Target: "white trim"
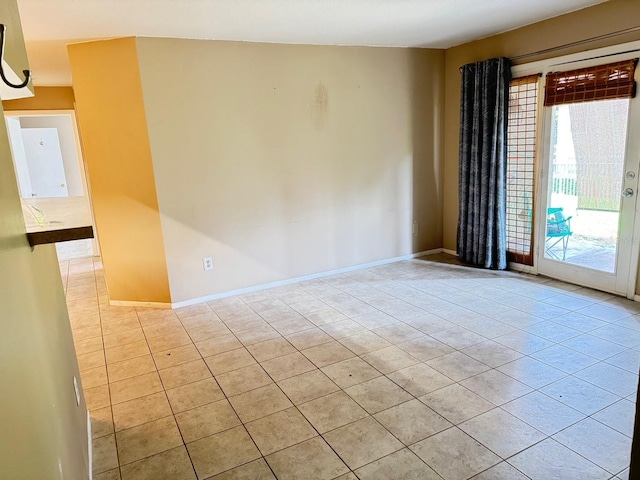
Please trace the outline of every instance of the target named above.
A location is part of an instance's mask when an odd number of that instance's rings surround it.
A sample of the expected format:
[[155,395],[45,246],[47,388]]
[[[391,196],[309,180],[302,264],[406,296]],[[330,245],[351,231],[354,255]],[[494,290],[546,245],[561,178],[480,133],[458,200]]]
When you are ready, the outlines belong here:
[[[638,99],[633,99],[630,105],[628,124],[627,137],[627,142],[625,154],[625,169],[633,170],[636,174],[636,178],[632,180],[623,177],[623,183],[622,188],[629,187],[633,188],[635,193],[633,203],[633,214],[630,214],[631,218],[631,223],[627,231],[630,235],[627,239],[629,254],[629,264],[627,272],[627,279],[625,296],[629,299],[635,298],[636,288],[640,255],[638,240],[640,237],[640,222],[638,218],[640,201],[638,197],[638,173],[640,173],[640,140],[631,127],[637,128],[640,123],[640,105],[637,105]],[[638,74],[636,71],[636,82],[638,78]],[[618,242],[626,240],[622,238]]]
[[141,307],[161,309],[169,309],[174,308],[171,303],[159,302],[152,302],[130,301],[125,301],[109,300],[109,306],[134,307]]
[[89,411],[87,409],[87,421],[88,443],[88,476],[89,480],[93,480],[93,474],[92,469],[93,465],[92,444],[92,432],[91,419]]
[[455,250],[445,249],[443,247],[442,252],[443,253],[449,254],[451,255],[458,256],[457,252]]
[[552,274],[545,272],[538,273],[543,276],[551,279],[558,280],[562,282],[575,285],[608,293],[623,298],[626,296],[623,293],[617,292],[613,289],[609,289],[595,284],[588,281],[582,280],[583,276],[577,279],[572,275],[560,275]]
[[640,295],[634,295],[632,299],[632,300],[636,302],[640,302]]
[[228,291],[216,294],[199,297],[174,303],[152,302],[126,301],[109,300],[109,305],[113,306],[134,307],[141,307],[161,309],[173,309],[188,306],[232,296],[250,293],[263,290],[315,279],[362,269],[418,258],[424,256],[432,255],[445,252],[456,255],[455,252],[446,250],[441,248],[437,248],[412,254],[361,264],[299,277],[252,286]]
[[563,66],[558,71],[587,67],[589,63],[593,65],[607,63],[606,57],[616,55],[623,55],[628,53],[629,58],[638,57],[632,52],[640,50],[640,40],[627,43],[589,50],[582,51],[577,53],[550,58],[534,62],[513,65],[511,69],[514,78],[539,73],[545,73],[555,69],[552,68]]
[[[445,251],[441,248],[416,253],[372,262],[308,275],[258,285],[195,298],[178,302],[172,303],[169,308],[178,308],[237,295],[245,294],[272,288],[278,287],[329,276],[358,270],[417,258],[423,256],[436,254]],[[137,303],[135,302],[119,302],[122,303]]]

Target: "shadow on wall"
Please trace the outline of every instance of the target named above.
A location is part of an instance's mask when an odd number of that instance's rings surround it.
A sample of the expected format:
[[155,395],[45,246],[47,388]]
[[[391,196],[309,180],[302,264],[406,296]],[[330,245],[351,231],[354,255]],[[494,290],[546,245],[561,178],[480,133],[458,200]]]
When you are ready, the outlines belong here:
[[[412,92],[414,92],[412,129],[413,149],[413,210],[414,228],[418,228],[418,235],[413,235],[413,252],[419,252],[442,247],[443,225],[443,165],[444,117],[444,68],[433,68],[434,60],[440,55],[439,64],[444,66],[444,51],[413,50]],[[428,236],[421,232],[421,228],[428,228],[432,230]]]

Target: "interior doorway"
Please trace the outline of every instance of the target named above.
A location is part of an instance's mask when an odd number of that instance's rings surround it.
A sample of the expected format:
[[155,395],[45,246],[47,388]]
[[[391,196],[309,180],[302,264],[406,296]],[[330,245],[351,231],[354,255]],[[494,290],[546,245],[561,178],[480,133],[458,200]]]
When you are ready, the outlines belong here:
[[[57,221],[53,218],[61,212],[73,220],[74,216],[85,218],[89,215],[95,233],[89,190],[76,122],[74,110],[60,110],[58,111],[5,111],[5,119],[11,147],[13,160],[26,222],[36,222],[44,227]],[[56,244],[59,259],[64,260],[99,255],[97,238],[60,243]]]

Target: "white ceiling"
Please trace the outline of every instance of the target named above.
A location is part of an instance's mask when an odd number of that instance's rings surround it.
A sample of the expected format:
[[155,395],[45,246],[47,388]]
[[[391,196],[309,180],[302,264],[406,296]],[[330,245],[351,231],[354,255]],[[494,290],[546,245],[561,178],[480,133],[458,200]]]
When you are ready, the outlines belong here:
[[604,0],[217,0],[18,0],[25,38],[36,85],[69,85],[71,81],[64,44],[80,40],[126,36],[172,37],[282,43],[446,48],[606,1]]

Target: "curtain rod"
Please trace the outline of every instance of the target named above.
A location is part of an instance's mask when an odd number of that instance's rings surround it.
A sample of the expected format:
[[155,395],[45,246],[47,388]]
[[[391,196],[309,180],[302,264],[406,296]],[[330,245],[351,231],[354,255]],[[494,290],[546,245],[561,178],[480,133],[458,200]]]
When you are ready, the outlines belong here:
[[[636,26],[601,35],[561,45],[556,46],[541,50],[515,56],[510,58],[512,62],[553,52],[572,47],[583,45],[597,41],[611,38],[638,31],[640,31],[640,26]],[[464,67],[460,67],[461,74]]]

